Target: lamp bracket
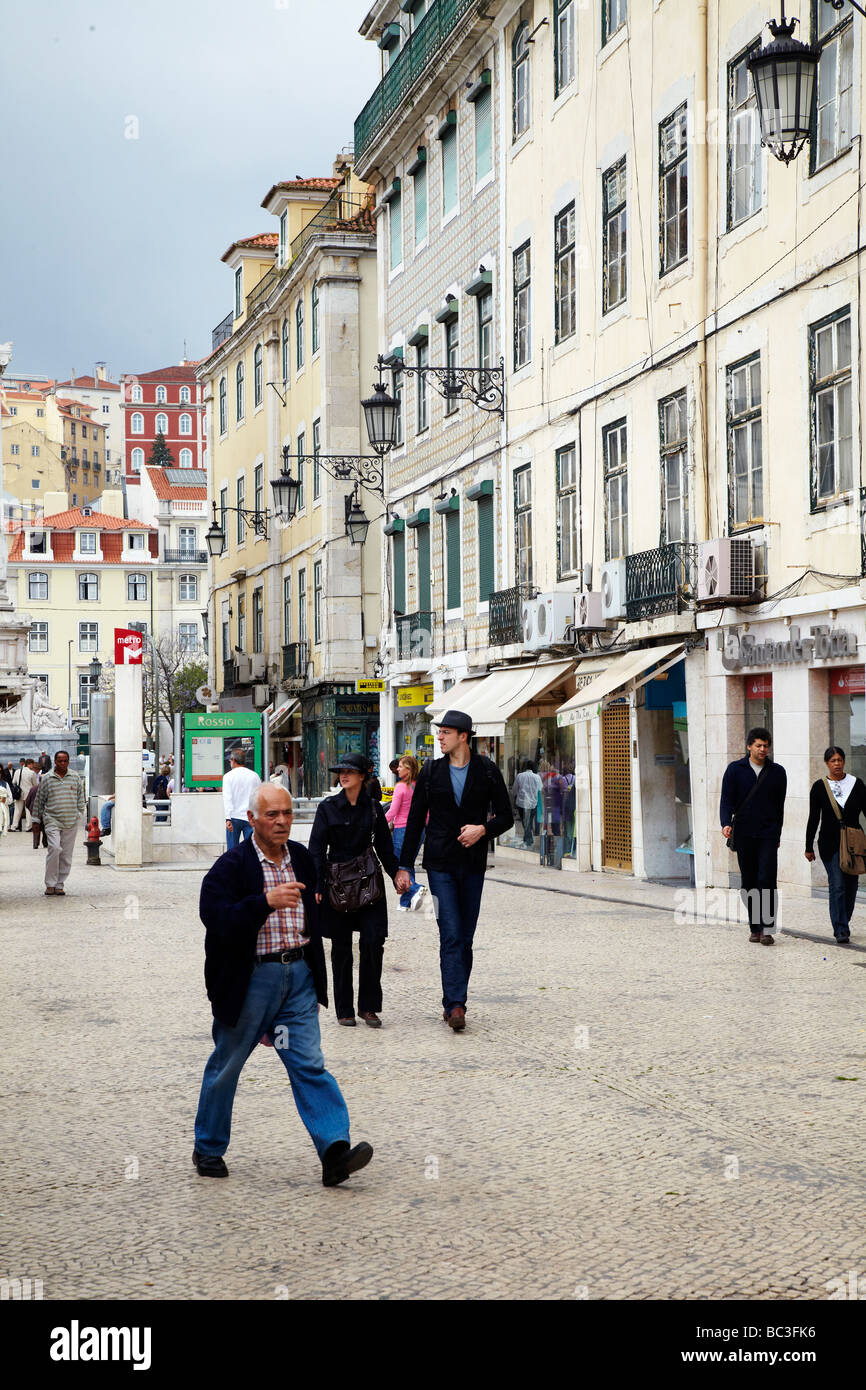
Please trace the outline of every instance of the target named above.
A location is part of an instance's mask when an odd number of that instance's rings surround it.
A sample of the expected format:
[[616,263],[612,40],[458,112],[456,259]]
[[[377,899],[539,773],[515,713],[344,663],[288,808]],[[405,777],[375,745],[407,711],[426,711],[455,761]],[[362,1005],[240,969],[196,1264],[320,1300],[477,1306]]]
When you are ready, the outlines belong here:
[[314,454],[293,455],[284,448],[282,456],[285,469],[293,461],[299,462],[314,461],[330,476],[341,481],[353,481],[384,498],[383,462],[379,456],[360,456],[336,454]]
[[396,368],[395,372],[418,375],[430,379],[435,390],[445,399],[465,398],[470,400],[479,409],[505,417],[504,392],[504,359],[501,358],[499,367],[412,366],[407,364]]

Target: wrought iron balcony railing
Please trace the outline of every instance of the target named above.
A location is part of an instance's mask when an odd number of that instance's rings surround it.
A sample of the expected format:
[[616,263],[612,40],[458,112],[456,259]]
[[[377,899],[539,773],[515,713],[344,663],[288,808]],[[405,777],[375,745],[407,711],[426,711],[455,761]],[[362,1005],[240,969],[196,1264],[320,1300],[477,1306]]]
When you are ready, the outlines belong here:
[[866,487],[861,487],[860,492],[860,538],[861,560],[861,577],[866,577]]
[[397,659],[426,658],[432,656],[433,638],[433,613],[429,611],[419,611],[411,614],[395,616]]
[[282,646],[282,681],[304,681],[306,673],[309,645],[307,641],[303,641]]
[[212,330],[212,351],[216,351],[217,348],[231,336],[234,316],[232,311]]
[[514,586],[508,589],[491,593],[489,600],[489,624],[488,635],[489,645],[500,646],[521,642],[523,638],[522,608],[525,601],[534,597],[536,591],[533,587],[524,584]]
[[[300,256],[309,240],[316,232],[344,228],[346,224],[353,221],[366,211],[372,213],[373,199],[369,194],[347,194],[341,185],[292,241],[290,248],[290,261],[294,261]],[[375,224],[370,220],[369,231],[375,231]]]
[[676,542],[626,556],[626,617],[632,621],[678,612],[697,596],[697,544]]
[[248,318],[252,315],[259,304],[276,284],[286,273],[287,266],[274,266],[266,273],[252,291],[246,297],[246,312]]
[[354,128],[354,148],[356,159],[360,156],[431,66],[445,43],[466,15],[484,8],[481,0],[434,0],[356,120]]
[[164,563],[201,564],[207,563],[209,553],[205,550],[189,549],[173,549],[165,548],[163,555]]

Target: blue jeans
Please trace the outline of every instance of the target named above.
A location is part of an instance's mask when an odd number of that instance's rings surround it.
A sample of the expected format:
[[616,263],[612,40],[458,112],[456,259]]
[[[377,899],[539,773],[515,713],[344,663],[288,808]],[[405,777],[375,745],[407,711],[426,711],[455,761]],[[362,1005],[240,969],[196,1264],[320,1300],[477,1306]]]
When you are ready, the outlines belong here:
[[100,813],[100,827],[103,833],[107,835],[111,833],[112,816],[115,802],[106,802],[103,806]]
[[[413,867],[409,871],[412,884],[411,890],[400,895],[400,907],[409,907],[413,899],[421,887],[416,881]],[[392,831],[394,851],[399,861],[405,835],[405,827],[398,828],[394,827]],[[420,843],[423,844],[423,835]]]
[[212,1033],[215,1047],[205,1067],[195,1125],[195,1148],[204,1155],[222,1156],[229,1144],[233,1103],[240,1073],[249,1056],[266,1033],[287,1070],[296,1107],[321,1159],[330,1145],[338,1141],[349,1141],[349,1114],[337,1082],[324,1067],[320,1038],[317,999],[311,970],[304,960],[286,964],[272,962],[255,966],[240,1016],[233,1028],[214,1018]]
[[536,808],[533,806],[517,808],[524,827],[524,834],[523,838],[525,846],[531,848],[534,842],[536,815]]
[[428,869],[428,882],[435,906],[440,938],[440,963],[443,991],[443,1007],[448,1014],[457,1005],[465,1008],[473,958],[472,944],[479,914],[484,881],[484,872],[456,875],[438,870]]
[[243,841],[251,837],[253,832],[253,827],[247,819],[236,818],[232,817],[231,822],[232,829],[226,831],[227,849],[231,849],[236,847]]
[[822,859],[828,876],[831,922],[836,939],[846,939],[850,934],[849,926],[855,905],[859,881],[857,876],[845,874],[841,869],[839,851],[829,859]]

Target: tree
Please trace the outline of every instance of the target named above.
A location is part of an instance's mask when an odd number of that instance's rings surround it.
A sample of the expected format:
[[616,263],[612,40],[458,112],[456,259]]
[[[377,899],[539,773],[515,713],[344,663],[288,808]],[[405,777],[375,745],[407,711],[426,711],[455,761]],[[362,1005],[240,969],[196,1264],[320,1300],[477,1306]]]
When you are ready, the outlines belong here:
[[165,441],[164,435],[160,431],[155,438],[151,454],[148,460],[148,466],[166,467],[170,467],[174,465],[174,458]]

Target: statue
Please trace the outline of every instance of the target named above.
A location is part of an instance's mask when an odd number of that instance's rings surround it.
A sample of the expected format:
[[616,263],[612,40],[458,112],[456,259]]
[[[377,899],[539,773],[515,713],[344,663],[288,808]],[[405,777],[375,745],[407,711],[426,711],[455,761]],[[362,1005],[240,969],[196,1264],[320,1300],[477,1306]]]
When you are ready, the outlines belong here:
[[34,693],[32,708],[32,726],[33,731],[65,730],[69,727],[66,715],[57,707],[50,704],[41,687],[37,687]]

